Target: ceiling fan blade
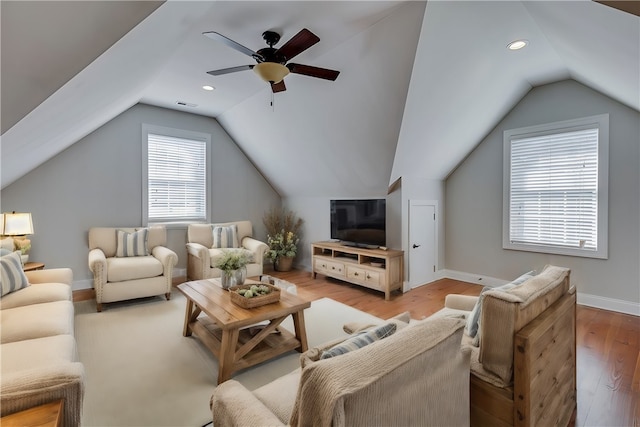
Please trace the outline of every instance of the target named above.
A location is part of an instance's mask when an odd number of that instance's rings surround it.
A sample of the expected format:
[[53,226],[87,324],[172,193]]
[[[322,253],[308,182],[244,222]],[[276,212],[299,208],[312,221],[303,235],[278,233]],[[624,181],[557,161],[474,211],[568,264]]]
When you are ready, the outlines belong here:
[[211,39],[222,43],[244,54],[252,57],[260,62],[265,60],[262,56],[256,52],[236,42],[219,33],[211,31],[212,32],[205,32],[202,34]]
[[287,64],[287,68],[289,68],[290,72],[309,76],[319,78],[335,81],[338,76],[340,72],[338,71],[322,68],[299,64],[295,64]]
[[231,73],[241,71],[253,69],[254,65],[241,65],[243,66],[239,66],[222,69],[217,70],[209,71],[206,73],[215,76]]
[[294,36],[281,47],[277,50],[276,54],[282,55],[288,60],[289,60],[320,41],[319,37],[312,33],[307,28],[303,29]]
[[286,91],[286,87],[284,81],[285,80],[283,80],[278,83],[271,83],[272,92],[275,93]]

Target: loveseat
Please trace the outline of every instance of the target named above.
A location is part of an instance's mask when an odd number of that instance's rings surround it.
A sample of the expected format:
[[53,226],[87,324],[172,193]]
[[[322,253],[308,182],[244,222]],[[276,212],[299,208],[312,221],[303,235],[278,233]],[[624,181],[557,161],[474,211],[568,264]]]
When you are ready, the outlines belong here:
[[215,267],[216,262],[222,257],[225,250],[234,248],[246,251],[252,261],[246,265],[247,277],[254,277],[263,274],[264,253],[268,250],[268,245],[252,237],[253,235],[252,225],[250,221],[237,221],[232,222],[209,224],[192,224],[188,226],[186,247],[188,256],[187,271],[188,280],[197,280],[221,277],[221,270]]
[[448,295],[445,302],[445,308],[433,316],[465,313],[468,317],[462,345],[471,350],[471,376],[470,380],[471,426],[517,426],[567,425],[576,407],[576,300],[575,289],[570,286],[570,269],[548,265],[537,276],[531,272],[512,282],[497,288],[485,288],[479,297],[460,295]]
[[94,287],[96,295],[97,312],[102,311],[102,304],[112,302],[160,295],[164,295],[168,301],[171,296],[173,270],[178,260],[175,252],[166,247],[166,228],[162,226],[151,226],[147,228],[130,228],[96,227],[90,228],[88,234],[89,248],[88,263],[94,277]]
[[29,284],[2,296],[0,303],[1,340],[0,405],[3,416],[64,398],[63,413],[63,425],[69,427],[80,426],[84,393],[84,366],[78,361],[74,333],[74,310],[71,291],[72,271],[67,268],[23,272]]
[[[345,346],[344,338],[307,351],[300,356],[302,367],[251,392],[234,379],[218,385],[210,399],[214,426],[284,425],[299,426],[370,426],[374,425],[465,426],[469,424],[469,352],[460,348],[465,321],[460,318],[443,317],[424,320],[409,324],[398,320],[388,324],[396,325],[396,332],[389,336],[343,354],[335,349]],[[369,333],[375,328],[386,328],[388,323],[368,328],[364,333]],[[333,357],[321,358],[326,350],[331,350]]]

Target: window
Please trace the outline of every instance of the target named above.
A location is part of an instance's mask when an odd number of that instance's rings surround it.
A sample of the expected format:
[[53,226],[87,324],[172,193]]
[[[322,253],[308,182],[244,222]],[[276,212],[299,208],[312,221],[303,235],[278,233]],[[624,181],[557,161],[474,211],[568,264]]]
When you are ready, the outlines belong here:
[[208,172],[207,162],[210,144],[210,135],[206,134],[147,125],[143,125],[143,220],[145,224],[153,223],[208,222],[209,201]]
[[557,254],[598,258],[607,258],[608,186],[608,114],[585,118],[505,131],[504,144],[503,248]]

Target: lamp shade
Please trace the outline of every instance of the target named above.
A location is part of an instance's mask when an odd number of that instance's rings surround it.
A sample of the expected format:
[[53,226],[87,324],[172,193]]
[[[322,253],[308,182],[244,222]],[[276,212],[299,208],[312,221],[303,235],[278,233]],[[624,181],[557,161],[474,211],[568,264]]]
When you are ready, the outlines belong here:
[[12,236],[27,235],[34,233],[31,213],[18,213],[15,212],[11,213],[6,213],[2,214],[2,219],[0,222],[0,235]]
[[281,64],[273,62],[263,62],[258,64],[253,67],[254,72],[260,76],[260,78],[267,82],[275,83],[279,83],[285,76],[289,74],[289,69],[285,66]]

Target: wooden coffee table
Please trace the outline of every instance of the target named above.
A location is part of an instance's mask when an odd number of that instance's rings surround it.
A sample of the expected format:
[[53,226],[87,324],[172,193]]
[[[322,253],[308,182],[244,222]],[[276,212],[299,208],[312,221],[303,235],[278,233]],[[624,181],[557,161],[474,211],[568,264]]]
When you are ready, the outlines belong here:
[[[218,384],[230,379],[234,372],[260,363],[292,350],[303,352],[307,351],[308,347],[304,319],[304,309],[311,307],[309,302],[287,292],[282,292],[278,302],[249,309],[245,309],[231,302],[229,291],[223,289],[209,280],[199,280],[178,284],[179,291],[184,294],[187,299],[183,336],[188,337],[194,333],[219,361]],[[291,314],[293,318],[295,335],[280,326],[281,322]],[[255,335],[251,335],[248,327],[257,323],[268,321],[267,325]]]

